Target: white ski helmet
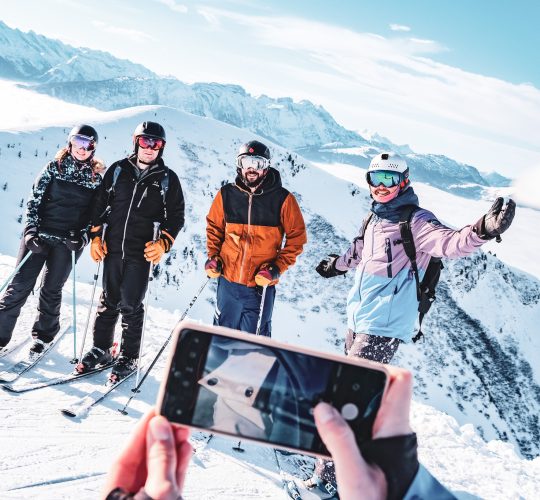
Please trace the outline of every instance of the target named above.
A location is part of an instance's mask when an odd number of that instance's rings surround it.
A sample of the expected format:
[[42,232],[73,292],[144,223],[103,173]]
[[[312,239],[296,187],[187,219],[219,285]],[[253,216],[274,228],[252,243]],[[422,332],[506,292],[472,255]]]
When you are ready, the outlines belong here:
[[388,173],[388,181],[390,185],[385,184],[387,188],[391,185],[399,185],[402,190],[409,182],[409,169],[404,158],[397,154],[389,152],[391,153],[381,153],[372,158],[366,174],[367,183],[373,186],[379,185],[379,181],[382,181],[382,177],[373,175],[372,173],[379,172],[384,172]]

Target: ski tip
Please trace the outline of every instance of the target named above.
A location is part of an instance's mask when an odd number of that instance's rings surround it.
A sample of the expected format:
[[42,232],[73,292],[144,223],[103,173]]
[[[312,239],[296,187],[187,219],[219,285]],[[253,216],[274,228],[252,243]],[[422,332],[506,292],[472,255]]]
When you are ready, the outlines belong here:
[[1,386],[5,391],[13,393],[17,393],[18,391],[10,384],[4,384]]

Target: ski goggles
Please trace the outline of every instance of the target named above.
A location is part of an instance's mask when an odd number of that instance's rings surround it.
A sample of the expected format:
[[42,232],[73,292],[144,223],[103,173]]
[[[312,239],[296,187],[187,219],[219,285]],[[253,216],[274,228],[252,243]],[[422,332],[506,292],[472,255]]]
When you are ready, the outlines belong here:
[[160,150],[164,147],[165,141],[160,138],[151,137],[147,136],[138,136],[137,141],[138,146],[144,149]]
[[91,137],[80,135],[73,135],[70,139],[70,144],[76,149],[83,149],[86,151],[95,151],[95,140]]
[[237,166],[242,169],[246,170],[250,169],[261,170],[268,168],[270,163],[268,159],[261,156],[253,156],[245,155],[237,158]]
[[371,171],[367,172],[366,177],[368,184],[373,187],[376,187],[382,184],[384,187],[389,188],[397,186],[405,180],[404,175],[401,173],[393,171],[378,170],[376,171]]

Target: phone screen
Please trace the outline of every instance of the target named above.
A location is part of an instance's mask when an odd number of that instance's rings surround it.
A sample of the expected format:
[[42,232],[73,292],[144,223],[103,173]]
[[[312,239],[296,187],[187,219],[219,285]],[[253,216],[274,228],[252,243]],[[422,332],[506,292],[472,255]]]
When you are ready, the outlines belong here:
[[288,350],[185,328],[180,335],[169,373],[162,402],[161,413],[173,422],[270,443],[317,454],[329,455],[315,428],[313,409],[319,401],[329,402],[340,411],[353,430],[359,444],[371,438],[373,421],[379,408],[386,381],[385,372]]

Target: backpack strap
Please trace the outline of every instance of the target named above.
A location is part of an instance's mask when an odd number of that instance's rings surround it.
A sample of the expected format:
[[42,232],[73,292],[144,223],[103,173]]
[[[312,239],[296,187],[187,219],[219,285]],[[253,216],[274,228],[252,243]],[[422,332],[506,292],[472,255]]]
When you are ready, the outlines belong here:
[[[360,240],[361,242],[362,240],[363,242],[366,229],[372,219],[373,213],[371,210],[363,221],[361,232],[358,236],[353,239],[352,244],[354,248],[353,257],[355,260],[359,257],[358,256],[356,252],[356,242]],[[349,265],[350,263],[350,259],[349,259]]]
[[417,291],[417,299],[420,303],[421,297],[421,291],[419,275],[416,259],[416,250],[410,224],[413,213],[420,207],[413,205],[406,205],[403,209],[400,215],[399,230],[400,228],[401,241],[403,245],[405,252],[411,263],[411,267],[415,278]]

